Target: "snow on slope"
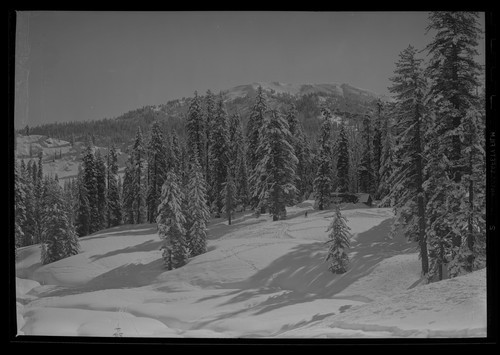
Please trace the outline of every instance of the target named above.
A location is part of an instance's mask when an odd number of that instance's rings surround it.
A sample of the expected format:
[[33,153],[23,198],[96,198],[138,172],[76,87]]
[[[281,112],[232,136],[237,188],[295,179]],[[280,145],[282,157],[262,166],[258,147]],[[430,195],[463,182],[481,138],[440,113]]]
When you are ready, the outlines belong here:
[[[387,238],[393,216],[389,209],[357,209],[343,211],[353,232],[350,270],[344,275],[332,275],[324,262],[326,229],[333,211],[311,211],[312,201],[307,201],[288,209],[288,220],[272,222],[268,216],[254,217],[248,212],[238,214],[230,226],[222,219],[213,220],[209,227],[208,252],[191,259],[186,266],[167,272],[162,266],[160,242],[154,225],[119,226],[81,239],[81,254],[44,266],[39,263],[40,251],[38,246],[20,248],[17,265],[19,334],[43,334],[113,336],[118,323],[124,336],[203,337],[310,337],[314,336],[355,337],[449,335],[484,336],[484,306],[483,284],[474,284],[477,292],[461,291],[463,298],[449,297],[447,308],[437,313],[422,309],[419,297],[426,293],[423,287],[410,288],[419,281],[419,261],[413,245],[399,236],[392,239]],[[467,316],[456,315],[464,307],[477,316],[474,323],[466,322]],[[446,327],[441,319],[453,316],[455,328]],[[469,289],[469,278],[456,284],[463,290]],[[426,322],[410,321],[423,314]],[[390,313],[408,315],[400,320]]]

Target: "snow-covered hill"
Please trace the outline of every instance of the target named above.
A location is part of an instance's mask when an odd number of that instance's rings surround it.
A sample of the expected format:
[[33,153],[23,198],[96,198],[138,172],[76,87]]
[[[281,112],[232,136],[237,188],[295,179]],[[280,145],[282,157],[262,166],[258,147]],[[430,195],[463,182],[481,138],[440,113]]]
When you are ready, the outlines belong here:
[[239,85],[224,91],[227,100],[233,100],[237,98],[242,98],[248,96],[253,97],[259,86],[261,86],[263,90],[275,94],[288,94],[294,96],[300,96],[313,93],[317,93],[340,97],[354,96],[359,100],[368,102],[374,100],[379,99],[385,102],[392,100],[388,96],[376,94],[368,90],[357,88],[348,84],[329,83],[327,84],[292,84],[277,82],[256,82],[251,84]]
[[486,336],[486,291],[484,270],[466,276],[419,287],[419,260],[413,244],[398,236],[391,240],[388,236],[392,223],[392,211],[383,208],[351,209],[343,212],[353,232],[350,270],[342,275],[332,275],[324,262],[326,230],[333,211],[312,211],[313,201],[307,201],[288,210],[288,220],[274,222],[267,216],[256,217],[247,212],[239,213],[230,227],[223,219],[212,220],[209,229],[208,252],[192,259],[182,268],[166,272],[162,265],[160,244],[155,225],[134,225],[115,227],[81,239],[81,254],[44,266],[40,265],[40,249],[37,245],[21,248],[16,266],[19,333],[29,335],[76,335],[111,336],[118,332],[130,337],[367,337]]

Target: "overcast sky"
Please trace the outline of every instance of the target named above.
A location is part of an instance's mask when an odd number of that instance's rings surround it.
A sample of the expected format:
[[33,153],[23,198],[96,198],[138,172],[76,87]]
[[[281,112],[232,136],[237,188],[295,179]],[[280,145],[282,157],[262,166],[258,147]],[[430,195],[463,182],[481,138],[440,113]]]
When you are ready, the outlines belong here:
[[[216,92],[238,85],[261,81],[278,81],[286,83],[346,83],[381,94],[388,94],[389,80],[399,53],[410,44],[421,50],[432,38],[431,34],[425,35],[428,14],[423,12],[378,12],[372,13],[326,12],[20,12],[18,16],[16,52],[16,99],[15,122],[16,128],[54,122],[110,118],[145,105],[154,105],[185,96],[191,96],[195,90],[204,94],[208,88]],[[484,53],[484,44],[478,49]]]

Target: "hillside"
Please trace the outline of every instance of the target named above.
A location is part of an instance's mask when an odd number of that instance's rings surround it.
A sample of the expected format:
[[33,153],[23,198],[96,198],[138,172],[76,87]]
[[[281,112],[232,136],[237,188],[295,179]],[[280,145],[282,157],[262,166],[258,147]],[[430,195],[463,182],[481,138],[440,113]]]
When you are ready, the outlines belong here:
[[162,265],[160,244],[155,225],[126,225],[102,231],[80,239],[82,253],[44,266],[40,265],[40,250],[37,245],[21,248],[16,266],[16,277],[19,333],[29,335],[73,335],[111,336],[118,331],[129,337],[347,337],[486,337],[486,296],[485,271],[481,270],[469,275],[426,285],[419,285],[419,262],[415,247],[400,236],[388,237],[393,219],[391,210],[383,208],[350,209],[343,212],[352,230],[349,271],[342,275],[331,274],[324,263],[326,230],[333,211],[312,211],[313,201],[307,201],[288,209],[288,220],[272,222],[268,216],[254,217],[249,211],[238,214],[230,227],[222,219],[213,219],[209,226],[208,252],[191,259],[186,266],[167,272]]
[[[383,95],[379,95],[363,89],[356,88],[348,84],[289,84],[274,82],[260,82],[251,84],[239,85],[221,92],[229,115],[238,112],[241,116],[245,128],[258,86],[262,86],[270,106],[275,107],[284,107],[294,102],[298,112],[298,117],[304,127],[305,133],[313,137],[320,127],[320,106],[325,105],[329,107],[338,115],[345,117],[350,124],[356,124],[360,115],[372,112],[375,101],[391,102],[390,98]],[[114,118],[106,118],[95,121],[71,122],[48,124],[30,128],[30,135],[42,135],[67,141],[84,141],[87,135],[93,135],[97,144],[102,147],[115,142],[123,151],[130,144],[138,127],[145,131],[154,120],[158,120],[166,131],[176,129],[180,136],[184,135],[183,123],[192,97],[187,98],[177,99],[151,106],[146,106],[132,110]],[[24,127],[16,131],[20,134],[27,135]]]

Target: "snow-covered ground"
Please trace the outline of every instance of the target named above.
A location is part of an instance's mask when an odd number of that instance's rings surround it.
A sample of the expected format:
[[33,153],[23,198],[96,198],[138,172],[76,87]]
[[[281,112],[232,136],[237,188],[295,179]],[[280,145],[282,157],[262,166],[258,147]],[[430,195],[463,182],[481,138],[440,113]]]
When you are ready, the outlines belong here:
[[353,233],[349,272],[342,275],[330,274],[324,261],[326,254],[326,229],[333,211],[312,211],[313,200],[288,209],[288,220],[274,222],[267,216],[254,217],[250,212],[239,213],[230,225],[223,219],[213,220],[209,228],[208,252],[192,259],[182,268],[166,272],[162,265],[160,244],[155,225],[139,225],[115,227],[81,239],[81,254],[44,266],[40,265],[40,250],[37,245],[20,249],[16,270],[17,279],[18,333],[28,335],[51,335],[112,336],[117,332],[129,337],[439,337],[486,337],[486,278],[484,269],[465,276],[428,285],[419,285],[419,262],[415,247],[399,236],[390,239],[388,235],[392,224],[392,212],[385,208],[348,209],[343,212]]

